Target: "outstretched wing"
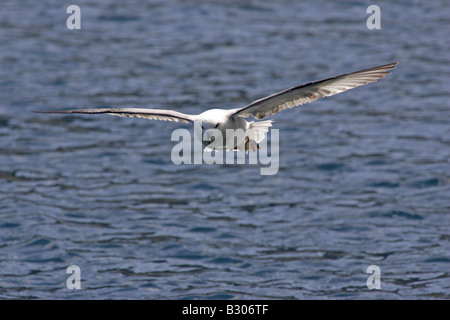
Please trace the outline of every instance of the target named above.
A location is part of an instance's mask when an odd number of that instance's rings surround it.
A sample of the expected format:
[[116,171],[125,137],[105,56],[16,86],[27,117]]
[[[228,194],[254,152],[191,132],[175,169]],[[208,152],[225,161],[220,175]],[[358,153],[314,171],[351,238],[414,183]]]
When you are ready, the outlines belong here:
[[383,78],[390,73],[389,71],[395,68],[398,62],[380,66],[338,76],[309,83],[288,89],[270,96],[260,99],[236,111],[232,116],[238,116],[245,117],[252,116],[259,120],[283,110],[314,101],[320,98],[330,96],[364,85],[371,83]]
[[40,113],[48,113],[71,114],[106,114],[119,116],[126,117],[133,117],[150,119],[155,120],[170,121],[190,123],[194,121],[193,116],[175,111],[171,110],[152,109],[140,108],[99,108],[97,109],[79,109],[56,111],[34,111]]

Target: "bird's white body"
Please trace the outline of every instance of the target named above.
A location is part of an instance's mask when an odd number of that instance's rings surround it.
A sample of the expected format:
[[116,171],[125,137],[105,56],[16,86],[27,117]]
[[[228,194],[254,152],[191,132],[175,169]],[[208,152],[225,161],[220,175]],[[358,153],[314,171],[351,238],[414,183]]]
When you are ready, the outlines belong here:
[[217,123],[222,124],[226,124],[228,121],[230,117],[236,109],[231,110],[223,109],[209,109],[198,115],[194,116],[194,121],[200,121],[206,123],[214,124],[215,125]]
[[[211,151],[215,149],[236,150],[240,150],[245,149],[247,152],[250,148],[253,152],[258,149],[258,145],[264,138],[269,129],[272,125],[273,120],[262,121],[256,122],[252,121],[250,122],[238,116],[232,115],[239,109],[226,110],[228,109],[210,109],[195,117],[194,122],[199,122],[204,131],[194,130],[196,137],[202,141],[205,146],[205,151]],[[220,141],[216,138],[220,136]]]
[[[243,119],[252,116],[259,120],[283,110],[311,102],[323,97],[331,96],[381,79],[388,75],[390,70],[394,69],[397,63],[393,63],[363,70],[313,82],[291,88],[258,100],[244,107],[235,109],[210,109],[198,115],[190,115],[171,110],[135,108],[115,108],[81,109],[58,111],[40,111],[44,113],[72,113],[95,114],[108,114],[126,117],[136,117],[159,120],[201,124],[202,132],[194,131],[197,137],[202,140],[206,151],[210,151],[214,149],[239,150],[245,149],[245,151],[258,149],[258,145],[264,138],[272,124],[272,120],[249,122]],[[226,137],[229,132],[236,132],[239,137],[233,137],[232,141],[227,141]],[[215,140],[219,135],[223,137],[222,141]]]
[[[194,130],[194,133],[198,139],[200,139],[206,148],[206,151],[211,151],[215,149],[236,150],[240,150],[244,149],[247,151],[250,149],[254,151],[258,148],[258,144],[263,140],[273,120],[254,122],[249,122],[238,116],[232,116],[239,109],[210,109],[194,117],[194,122],[198,122],[203,130]],[[233,142],[226,138],[231,137]],[[220,141],[216,138],[220,136]]]

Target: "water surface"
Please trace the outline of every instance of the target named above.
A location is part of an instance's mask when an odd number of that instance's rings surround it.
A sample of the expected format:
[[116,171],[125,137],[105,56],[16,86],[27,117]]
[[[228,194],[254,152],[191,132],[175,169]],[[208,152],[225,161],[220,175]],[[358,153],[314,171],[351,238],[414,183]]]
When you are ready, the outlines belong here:
[[[449,10],[447,1],[404,1],[380,4],[382,15],[380,31],[366,28],[367,4],[349,1],[252,1],[244,4],[240,1],[177,1],[77,2],[82,12],[81,30],[66,29],[66,6],[57,1],[45,0],[23,6],[17,1],[4,2],[0,15],[0,299],[35,299],[448,299],[450,295],[449,265],[450,160],[449,55]],[[170,140],[172,131],[189,125],[105,116],[41,115],[30,111],[86,107],[136,107],[169,108],[188,113],[199,113],[208,108],[236,108],[290,86],[395,61],[401,62],[393,74],[382,81],[275,115],[274,127],[280,130],[280,171],[274,176],[261,176],[259,165],[173,165],[169,154],[176,143]],[[66,288],[67,266],[74,264],[81,268],[81,291]],[[381,270],[381,290],[369,290],[366,285],[368,265],[378,265]]]

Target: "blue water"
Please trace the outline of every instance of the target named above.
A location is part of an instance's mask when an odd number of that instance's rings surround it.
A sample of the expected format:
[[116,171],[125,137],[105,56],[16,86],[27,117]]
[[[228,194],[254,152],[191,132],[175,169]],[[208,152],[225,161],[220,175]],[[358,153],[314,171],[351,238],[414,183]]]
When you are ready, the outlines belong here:
[[[67,4],[51,0],[27,2],[8,0],[1,3],[0,24],[0,299],[450,299],[450,99],[448,82],[450,74],[450,13],[448,1],[402,1],[377,3],[381,9],[381,30],[369,30],[366,25],[368,2],[344,1],[173,1],[76,1],[81,9],[81,30],[67,30]],[[189,125],[109,116],[57,115],[37,114],[30,111],[91,107],[134,107],[167,108],[194,114],[210,108],[235,108],[297,84],[396,61],[401,62],[391,76],[373,84],[277,114],[273,125],[280,133],[280,170],[275,176],[260,176],[260,165],[176,165],[171,162],[172,131]],[[381,267],[381,289],[369,290],[366,284],[370,264]],[[68,265],[80,266],[81,290],[66,288]]]

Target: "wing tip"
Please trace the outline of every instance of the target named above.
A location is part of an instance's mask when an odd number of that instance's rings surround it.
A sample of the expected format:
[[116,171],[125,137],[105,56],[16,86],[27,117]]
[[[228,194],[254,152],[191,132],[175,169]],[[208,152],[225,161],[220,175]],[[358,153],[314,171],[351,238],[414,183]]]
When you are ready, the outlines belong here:
[[400,62],[395,62],[385,65],[386,69],[384,70],[385,72],[385,76],[383,78],[388,75],[392,74],[392,72],[391,71],[395,69],[399,63]]
[[386,74],[390,74],[392,72],[388,72],[396,68],[399,63],[400,62],[393,62],[388,64],[382,65],[378,67],[372,68],[375,69],[382,70],[386,72]]
[[[366,84],[377,81],[377,80],[385,78],[388,75],[390,75],[392,70],[396,68],[399,63],[400,62],[394,62],[387,64],[358,71],[354,72],[344,75],[343,76],[358,74],[374,77],[375,81],[368,81]],[[357,87],[359,86],[354,86]]]

